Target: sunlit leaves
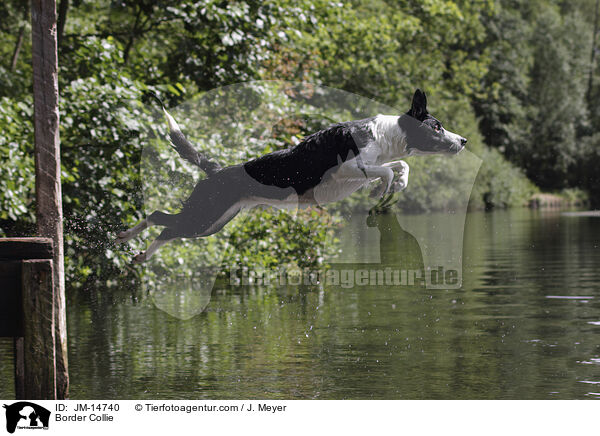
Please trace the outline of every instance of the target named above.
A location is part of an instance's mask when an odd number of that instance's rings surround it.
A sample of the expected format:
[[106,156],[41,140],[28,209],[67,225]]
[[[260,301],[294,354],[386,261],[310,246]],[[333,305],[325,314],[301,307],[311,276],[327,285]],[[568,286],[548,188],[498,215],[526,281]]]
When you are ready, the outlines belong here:
[[0,137],[0,220],[31,220],[34,212],[33,208],[34,180],[32,176],[34,172],[33,145],[33,126],[31,122],[31,114],[32,110],[31,99],[18,101],[4,97],[0,99],[0,129],[2,133]]

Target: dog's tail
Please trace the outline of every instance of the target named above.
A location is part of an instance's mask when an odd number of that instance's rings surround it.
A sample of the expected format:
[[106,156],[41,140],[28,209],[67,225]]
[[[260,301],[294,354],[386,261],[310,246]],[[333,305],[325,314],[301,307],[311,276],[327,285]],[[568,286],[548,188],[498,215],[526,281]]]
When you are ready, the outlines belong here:
[[222,169],[221,165],[217,162],[198,152],[190,141],[185,136],[182,132],[178,124],[172,116],[167,111],[163,103],[154,93],[150,93],[160,104],[166,117],[169,130],[169,135],[173,146],[180,156],[192,164],[197,166],[209,176],[217,172]]

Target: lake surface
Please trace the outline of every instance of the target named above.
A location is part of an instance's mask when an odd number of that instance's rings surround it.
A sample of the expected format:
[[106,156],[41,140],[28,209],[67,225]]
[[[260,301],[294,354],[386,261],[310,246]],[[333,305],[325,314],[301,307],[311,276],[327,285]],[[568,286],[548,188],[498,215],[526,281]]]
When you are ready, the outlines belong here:
[[[468,213],[465,229],[461,289],[435,289],[383,286],[341,288],[309,286],[223,288],[213,296],[205,312],[184,322],[156,308],[143,291],[72,293],[68,299],[68,321],[71,397],[77,399],[227,399],[250,398],[287,399],[573,399],[600,398],[600,216],[564,216],[558,211],[518,210]],[[0,398],[14,397],[11,340],[0,340]]]

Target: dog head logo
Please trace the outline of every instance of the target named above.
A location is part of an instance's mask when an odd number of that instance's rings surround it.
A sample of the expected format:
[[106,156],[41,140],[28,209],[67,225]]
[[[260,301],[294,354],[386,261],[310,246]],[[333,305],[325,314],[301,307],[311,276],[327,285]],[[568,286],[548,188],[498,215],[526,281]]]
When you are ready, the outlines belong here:
[[47,429],[49,425],[49,421],[51,412],[43,407],[31,402],[21,401],[23,402],[17,402],[10,405],[4,405],[6,417],[6,428],[9,433],[14,433],[17,428],[22,429]]

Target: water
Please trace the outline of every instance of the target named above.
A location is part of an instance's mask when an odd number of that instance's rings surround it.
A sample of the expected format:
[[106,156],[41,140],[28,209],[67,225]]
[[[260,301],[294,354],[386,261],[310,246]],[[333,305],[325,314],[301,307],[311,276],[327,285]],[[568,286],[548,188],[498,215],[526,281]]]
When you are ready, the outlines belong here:
[[[459,399],[579,399],[600,398],[600,217],[563,216],[555,211],[513,210],[469,213],[465,232],[463,287],[457,290],[397,289],[386,287],[325,288],[295,287],[252,288],[246,287],[223,289],[213,297],[206,313],[184,322],[156,309],[149,299],[128,291],[116,292],[74,293],[68,299],[69,351],[72,399],[137,398],[211,399],[248,398],[292,399],[296,398]],[[10,340],[0,341],[0,398],[14,397]]]

